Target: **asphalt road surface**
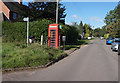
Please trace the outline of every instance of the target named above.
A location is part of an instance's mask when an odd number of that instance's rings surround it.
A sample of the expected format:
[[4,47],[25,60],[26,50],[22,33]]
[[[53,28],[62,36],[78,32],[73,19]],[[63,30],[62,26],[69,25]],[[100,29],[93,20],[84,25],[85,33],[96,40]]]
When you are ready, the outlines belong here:
[[32,71],[26,71],[18,72],[3,74],[3,81],[118,81],[118,56],[116,52],[112,52],[110,48],[110,45],[106,45],[105,42],[105,40],[95,39],[96,40],[92,40],[89,44],[82,47],[71,54],[67,57],[60,61],[49,67],[44,69],[40,69]]

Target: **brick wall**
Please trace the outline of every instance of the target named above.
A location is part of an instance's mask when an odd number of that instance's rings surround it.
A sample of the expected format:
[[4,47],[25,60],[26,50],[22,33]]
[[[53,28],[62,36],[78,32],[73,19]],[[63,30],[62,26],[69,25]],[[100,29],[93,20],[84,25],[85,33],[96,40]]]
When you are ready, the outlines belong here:
[[2,1],[0,0],[0,6],[3,8],[0,8],[0,14],[2,11],[9,20],[10,18],[10,11]]
[[22,0],[18,0],[16,1],[20,4],[22,4]]

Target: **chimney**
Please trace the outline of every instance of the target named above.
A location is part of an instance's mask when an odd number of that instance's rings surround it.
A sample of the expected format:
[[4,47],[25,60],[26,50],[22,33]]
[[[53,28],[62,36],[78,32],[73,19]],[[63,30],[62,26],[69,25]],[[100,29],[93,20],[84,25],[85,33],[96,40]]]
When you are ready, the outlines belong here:
[[17,0],[19,4],[22,4],[22,0]]

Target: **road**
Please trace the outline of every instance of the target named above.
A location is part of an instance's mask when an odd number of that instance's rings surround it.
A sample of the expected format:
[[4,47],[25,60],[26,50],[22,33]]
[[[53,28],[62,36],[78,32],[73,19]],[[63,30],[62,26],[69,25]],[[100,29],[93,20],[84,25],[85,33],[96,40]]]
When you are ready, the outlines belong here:
[[118,56],[116,52],[112,52],[109,45],[105,45],[105,40],[95,39],[96,40],[92,40],[89,44],[82,47],[78,50],[77,50],[71,54],[67,57],[60,61],[49,67],[44,69],[40,69],[32,71],[27,71],[17,72],[5,74],[3,74],[3,80],[6,81],[118,81]]

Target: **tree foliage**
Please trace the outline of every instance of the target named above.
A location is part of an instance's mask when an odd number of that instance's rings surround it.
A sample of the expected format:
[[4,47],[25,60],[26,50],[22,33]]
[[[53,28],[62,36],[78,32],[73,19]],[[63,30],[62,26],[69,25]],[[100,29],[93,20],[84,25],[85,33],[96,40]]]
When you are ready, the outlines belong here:
[[77,22],[74,22],[72,26],[75,27],[76,27],[76,28],[78,32],[78,37],[80,40],[82,36],[86,39],[91,36],[91,38],[93,34],[93,30],[89,24],[83,24],[82,20],[78,26]]
[[[31,9],[30,13],[31,12],[29,16],[31,20],[31,21],[41,19],[45,18],[44,19],[52,20],[54,23],[56,19],[56,2],[31,2],[33,3],[29,3],[28,7]],[[66,14],[65,11],[66,10],[65,6],[62,5],[64,4],[59,3],[58,10],[59,11],[58,15],[58,19],[59,23],[64,23],[65,21]]]
[[80,34],[83,34],[84,30],[83,22],[81,21],[78,27]]
[[96,28],[94,31],[94,36],[97,37],[104,37],[104,34],[105,36],[107,29],[106,31],[106,26],[101,27],[103,28]]
[[92,29],[90,25],[86,24],[85,23],[83,28],[84,30],[83,29],[85,36],[84,34],[84,38],[88,38],[88,37],[92,36]]
[[110,35],[108,36],[115,37],[120,37],[120,4],[119,4],[114,8],[116,9],[112,10],[108,13],[107,14],[105,18],[105,22],[107,26],[106,25],[107,33]]

